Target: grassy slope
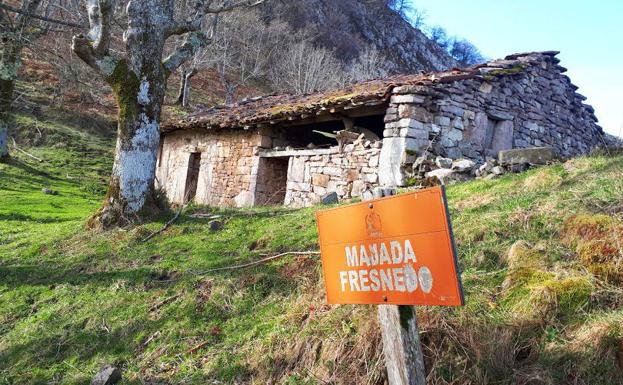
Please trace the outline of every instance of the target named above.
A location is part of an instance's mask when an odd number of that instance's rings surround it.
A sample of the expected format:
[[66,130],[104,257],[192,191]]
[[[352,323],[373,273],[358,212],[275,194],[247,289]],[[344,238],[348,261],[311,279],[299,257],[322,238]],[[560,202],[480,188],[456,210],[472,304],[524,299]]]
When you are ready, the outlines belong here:
[[[325,383],[382,383],[383,372],[374,306],[325,306],[318,256],[287,257],[264,265],[236,271],[199,274],[203,270],[244,262],[286,250],[313,250],[317,248],[313,208],[293,211],[273,208],[219,211],[225,222],[225,230],[210,233],[206,218],[192,218],[192,212],[208,212],[207,208],[193,207],[170,229],[145,244],[139,241],[168,219],[131,229],[92,234],[82,230],[83,222],[99,204],[110,165],[112,139],[95,131],[88,133],[74,125],[48,118],[37,123],[45,135],[67,144],[53,149],[51,142],[28,150],[49,161],[41,165],[18,153],[10,165],[0,165],[0,384],[86,384],[103,364],[116,363],[124,366],[124,384],[274,382],[292,384]],[[623,337],[623,289],[617,277],[604,274],[603,265],[615,271],[621,262],[621,248],[617,245],[622,226],[619,217],[623,200],[623,157],[590,157],[489,181],[478,181],[450,187],[448,191],[467,300],[466,308],[419,308],[419,319],[432,383],[477,384],[552,383],[621,384],[623,377],[617,365],[617,341]],[[531,245],[517,248],[520,258],[505,257],[511,245],[522,238]],[[20,116],[20,125],[32,131],[33,117]],[[60,190],[57,196],[41,194],[42,186]]]

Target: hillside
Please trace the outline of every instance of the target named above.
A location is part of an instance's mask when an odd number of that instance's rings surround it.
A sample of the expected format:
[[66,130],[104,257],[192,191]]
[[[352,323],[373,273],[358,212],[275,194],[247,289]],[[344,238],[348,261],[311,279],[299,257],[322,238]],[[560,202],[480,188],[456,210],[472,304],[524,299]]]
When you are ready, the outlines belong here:
[[364,1],[352,0],[333,1],[329,0],[305,0],[296,2],[274,1],[267,2],[262,10],[265,19],[270,20],[277,17],[282,18],[296,30],[304,30],[311,35],[316,43],[336,52],[337,56],[343,60],[352,60],[366,49],[376,49],[384,59],[387,72],[391,74],[400,73],[416,73],[420,71],[431,71],[447,69],[457,65],[456,61],[443,49],[416,28],[412,26],[398,13],[389,8],[387,1],[369,0]]
[[[0,167],[0,384],[87,384],[103,365],[113,363],[123,367],[123,384],[279,383],[284,384],[383,384],[384,372],[374,306],[326,306],[319,259],[314,253],[285,257],[250,268],[207,272],[207,270],[256,260],[287,251],[317,251],[317,236],[313,214],[316,209],[261,208],[250,210],[217,210],[190,206],[170,229],[146,242],[141,240],[167,222],[172,213],[155,222],[131,229],[99,233],[83,231],[85,220],[99,206],[111,166],[114,141],[110,116],[91,113],[90,124],[71,111],[42,106],[34,115],[21,111],[17,117],[20,128],[19,144],[27,151],[46,160],[42,164],[14,150],[12,163]],[[467,302],[464,308],[418,308],[430,384],[620,384],[623,380],[623,259],[622,252],[623,156],[595,155],[496,179],[449,186],[448,193]],[[209,231],[210,215],[219,215],[225,229]],[[42,194],[43,187],[59,191],[57,196]]]

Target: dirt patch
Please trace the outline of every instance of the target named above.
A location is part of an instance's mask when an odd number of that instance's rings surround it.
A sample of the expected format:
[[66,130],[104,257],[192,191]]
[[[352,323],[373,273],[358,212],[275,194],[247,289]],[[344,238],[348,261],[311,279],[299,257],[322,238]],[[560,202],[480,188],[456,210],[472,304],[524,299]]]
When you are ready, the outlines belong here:
[[212,292],[213,284],[213,280],[207,278],[200,281],[197,286],[196,293],[196,307],[199,312],[203,311],[206,303],[208,302],[211,296]]
[[308,255],[310,256],[304,256],[296,257],[293,261],[286,264],[279,268],[279,273],[285,278],[301,277],[308,278],[313,278],[316,274],[316,269],[319,264],[318,256]]

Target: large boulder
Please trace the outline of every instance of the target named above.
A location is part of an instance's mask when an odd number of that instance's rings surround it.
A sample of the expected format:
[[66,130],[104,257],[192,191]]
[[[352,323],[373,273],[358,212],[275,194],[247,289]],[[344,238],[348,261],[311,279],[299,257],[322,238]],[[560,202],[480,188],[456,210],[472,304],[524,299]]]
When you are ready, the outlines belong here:
[[522,164],[547,164],[555,159],[555,154],[552,147],[534,147],[532,148],[528,148],[505,150],[499,151],[499,161],[501,165]]

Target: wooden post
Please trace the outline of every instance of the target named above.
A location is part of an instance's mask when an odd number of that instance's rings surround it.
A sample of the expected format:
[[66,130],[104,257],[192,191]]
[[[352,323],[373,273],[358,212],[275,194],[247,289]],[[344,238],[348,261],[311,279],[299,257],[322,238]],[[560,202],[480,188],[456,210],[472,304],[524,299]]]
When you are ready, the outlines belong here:
[[[378,318],[381,329],[383,344],[383,349],[389,385],[426,385],[426,375],[423,354],[417,324],[415,307],[400,305],[378,305]],[[375,188],[373,192],[374,199],[386,196],[395,195],[396,191],[392,188]]]
[[381,328],[383,343],[383,349],[389,385],[426,385],[426,378],[424,361],[417,323],[415,307],[400,305],[378,305],[378,318]]

